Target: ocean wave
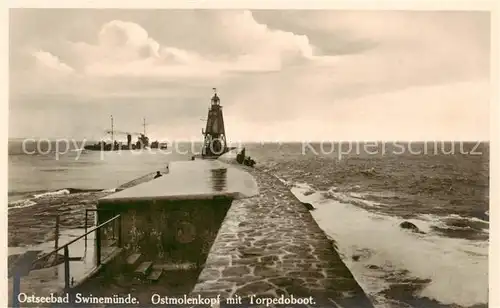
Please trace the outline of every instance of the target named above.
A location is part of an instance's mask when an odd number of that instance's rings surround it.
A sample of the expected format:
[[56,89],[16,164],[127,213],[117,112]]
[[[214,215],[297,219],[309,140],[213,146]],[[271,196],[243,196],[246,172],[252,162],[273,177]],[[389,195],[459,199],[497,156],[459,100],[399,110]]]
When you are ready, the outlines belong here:
[[[476,222],[480,222],[484,223],[489,224],[489,220],[484,220],[477,217],[468,217],[456,214],[450,214],[449,216],[450,218],[454,218],[458,219],[471,221]],[[488,216],[489,216],[486,212],[484,213]]]
[[[393,215],[418,218],[425,220],[429,220],[432,216],[433,225],[426,232],[436,232],[442,235],[454,238],[471,239],[471,240],[487,238],[489,233],[489,217],[482,217],[473,211],[471,214],[477,216],[466,216],[455,214],[447,214],[444,212],[437,214],[418,214],[404,209],[396,202],[390,202],[394,200],[389,200],[390,196],[397,198],[397,195],[393,193],[379,193],[378,196],[384,196],[383,202],[370,200],[370,196],[374,196],[374,192],[366,192],[338,191],[337,187],[333,187],[328,190],[319,192],[324,198],[354,205],[378,214]],[[293,187],[302,188],[304,196],[310,194],[310,189],[306,188],[308,184],[300,183],[296,183]]]
[[456,221],[467,222],[480,223],[485,225],[489,225],[489,221],[487,220],[483,220],[476,217],[472,217],[455,214],[442,215],[424,214],[423,214],[419,216],[425,220],[435,222],[433,223],[441,224],[447,221]]
[[24,208],[29,207],[38,204],[30,199],[21,199],[23,200],[19,200],[13,201],[8,203],[8,208],[9,210],[15,208],[19,209],[20,208]]
[[311,194],[304,194],[314,188],[304,183],[297,183],[291,190],[301,201],[311,203],[316,209],[312,214],[322,229],[336,241],[339,252],[357,280],[374,300],[377,307],[390,307],[399,301],[397,306],[402,307],[448,305],[457,305],[467,307],[488,302],[488,241],[444,237],[435,230],[436,225],[446,224],[446,219],[457,219],[453,216],[449,217],[430,215],[407,220],[418,226],[425,234],[414,233],[400,228],[401,218],[370,211],[366,202],[361,202],[362,206],[353,206],[352,201],[361,195],[349,195],[334,190],[324,191],[316,191]]
[[29,207],[33,206],[37,204],[37,200],[45,198],[55,198],[69,195],[79,193],[87,193],[96,192],[111,193],[116,192],[116,188],[106,189],[90,189],[67,188],[51,191],[20,192],[13,191],[9,192],[9,196],[16,197],[20,196],[24,198],[18,200],[8,201],[8,209],[16,209]]
[[104,191],[110,189],[97,189],[79,188],[75,188],[70,187],[66,188],[63,188],[55,190],[48,190],[26,191],[9,191],[8,194],[10,196],[27,196],[31,198],[39,198],[46,197],[54,195],[62,195],[79,193],[94,192],[99,192]]
[[448,237],[474,240],[482,239],[487,240],[489,236],[489,222],[475,217],[467,217],[456,214],[445,215],[447,216],[429,215],[419,215],[422,219],[430,222],[431,224],[430,228],[432,232],[440,234]]
[[292,182],[293,181],[288,181],[282,178],[276,176],[277,179],[281,182],[287,187],[290,188],[294,186],[295,185],[297,185]]
[[70,193],[69,189],[61,189],[61,190],[45,192],[46,193],[36,194],[32,197],[35,199],[37,199],[52,196],[65,195],[70,194]]
[[339,192],[335,186],[327,191],[319,192],[326,199],[330,199],[338,201],[355,205],[364,208],[380,208],[386,206],[385,204],[378,202],[368,200],[364,199],[364,194],[357,192]]

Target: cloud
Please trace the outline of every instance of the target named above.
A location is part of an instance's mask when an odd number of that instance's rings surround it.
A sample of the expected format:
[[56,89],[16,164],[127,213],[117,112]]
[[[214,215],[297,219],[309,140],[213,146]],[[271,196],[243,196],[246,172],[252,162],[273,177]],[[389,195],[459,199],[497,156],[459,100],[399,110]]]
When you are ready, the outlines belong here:
[[221,18],[223,28],[222,33],[229,44],[233,44],[239,47],[244,53],[270,57],[278,57],[279,60],[284,59],[297,57],[312,58],[314,53],[314,48],[310,43],[307,35],[298,35],[294,33],[280,30],[271,29],[266,25],[257,22],[250,11],[244,11],[240,13],[229,13]]
[[[214,83],[223,83],[239,75],[272,72],[279,72],[291,65],[302,65],[306,63],[327,63],[328,57],[319,57],[315,55],[315,47],[311,45],[306,35],[297,35],[292,32],[273,29],[264,24],[257,22],[250,11],[221,11],[216,14],[210,13],[200,20],[201,26],[206,26],[215,42],[206,42],[214,52],[204,52],[199,45],[183,46],[182,42],[172,42],[163,37],[155,38],[142,26],[135,22],[113,19],[102,24],[99,30],[94,33],[95,40],[77,41],[59,39],[59,45],[54,42],[45,45],[50,51],[41,51],[36,54],[44,64],[39,67],[39,71],[47,76],[47,80],[33,76],[28,68],[22,72],[14,72],[18,79],[23,81],[22,85],[13,85],[14,95],[20,91],[25,95],[63,94],[74,96],[84,96],[89,98],[108,95],[115,96],[161,95],[169,91],[165,88],[150,89],[149,94],[139,88],[134,94],[130,90],[129,84],[140,84],[148,88],[146,81],[156,84],[160,81],[166,86],[184,79],[191,84]],[[75,73],[65,79],[56,82],[50,81],[60,72]],[[189,35],[200,38],[208,33],[195,31]]]
[[[95,40],[77,41],[66,41],[50,51],[54,56],[61,57],[85,79],[73,83],[82,88],[95,86],[117,88],[125,79],[136,78],[142,85],[144,80],[178,80],[183,79],[198,83],[218,81],[223,84],[242,74],[281,73],[279,78],[294,83],[299,79],[323,94],[338,97],[357,95],[361,96],[377,92],[392,91],[410,86],[465,81],[474,78],[487,78],[489,66],[488,43],[484,33],[488,28],[484,26],[483,15],[422,12],[382,12],[286,11],[277,18],[276,12],[270,12],[268,18],[261,18],[261,12],[219,10],[221,11],[191,11],[180,14],[170,14],[167,22],[147,23],[143,18],[141,26],[136,20],[113,19],[102,24],[93,34]],[[338,54],[325,54],[325,44],[337,44]],[[74,92],[71,87],[61,83],[61,88]],[[164,35],[156,28],[164,28],[168,35]],[[90,87],[84,92],[96,94]],[[102,92],[117,93],[112,88]],[[185,27],[171,27],[179,23]],[[365,46],[361,53],[358,46]],[[130,94],[126,87],[121,90]]]
[[[490,93],[483,85],[489,78],[489,17],[479,12],[397,12],[311,11],[145,10],[92,10],[46,11],[42,13],[33,11],[25,17],[14,20],[16,27],[11,27],[11,53],[10,92],[16,123],[27,123],[24,113],[41,109],[53,118],[72,118],[83,127],[88,127],[84,119],[99,117],[99,122],[106,126],[110,112],[122,123],[136,123],[139,110],[151,123],[152,132],[180,137],[183,133],[199,135],[199,118],[205,117],[212,86],[219,89],[231,137],[242,139],[253,137],[249,132],[259,131],[259,138],[301,139],[310,136],[321,139],[332,135],[341,138],[377,138],[372,133],[396,138],[417,137],[422,130],[415,128],[426,124],[434,130],[435,136],[486,135],[488,130],[479,119],[487,117],[488,99],[479,92]],[[63,123],[59,123],[50,132],[80,133]],[[392,123],[385,131],[379,124]],[[22,131],[35,130],[34,126],[26,127]],[[39,30],[39,20],[47,23]]]
[[117,51],[117,49],[131,47],[145,56],[158,56],[159,44],[148,36],[148,32],[135,23],[119,21],[120,20],[114,20],[104,25],[99,34],[99,41],[101,45],[106,46],[112,50]]
[[316,96],[312,101],[304,100],[297,113],[291,114],[289,108],[280,110],[283,116],[276,118],[280,111],[270,110],[275,120],[263,123],[252,120],[257,118],[259,113],[265,113],[265,110],[257,110],[249,115],[248,110],[242,111],[243,104],[225,110],[227,131],[241,140],[250,141],[269,140],[294,141],[366,140],[488,140],[489,122],[489,82],[464,82],[441,85],[420,86],[384,93],[379,93],[358,98],[348,98],[332,101],[318,101]]
[[145,29],[136,23],[117,20],[111,21],[103,25],[98,35],[97,44],[78,42],[73,44],[73,49],[79,59],[84,62],[83,73],[90,76],[142,76],[173,77],[177,78],[188,77],[212,78],[219,77],[226,72],[232,72],[279,71],[284,65],[305,59],[313,59],[313,49],[306,36],[284,31],[270,29],[265,25],[256,22],[250,11],[224,13],[218,20],[216,35],[224,38],[223,44],[227,45],[230,50],[238,50],[237,54],[224,57],[213,57],[201,55],[196,50],[186,50],[178,47],[161,44],[149,35]]
[[429,84],[447,82],[457,82],[475,78],[488,78],[489,64],[490,17],[488,12],[458,12],[408,11],[342,11],[315,10],[311,11],[287,11],[278,18],[271,12],[256,14],[257,19],[277,27],[300,33],[308,33],[309,41],[316,46],[319,54],[337,55],[336,64],[332,71],[347,82],[365,83],[375,86],[396,83],[407,86],[418,84]]
[[50,53],[45,51],[40,50],[32,53],[32,56],[36,59],[36,63],[43,69],[47,69],[50,71],[55,71],[61,73],[71,73],[75,70],[69,66],[61,61],[58,57]]

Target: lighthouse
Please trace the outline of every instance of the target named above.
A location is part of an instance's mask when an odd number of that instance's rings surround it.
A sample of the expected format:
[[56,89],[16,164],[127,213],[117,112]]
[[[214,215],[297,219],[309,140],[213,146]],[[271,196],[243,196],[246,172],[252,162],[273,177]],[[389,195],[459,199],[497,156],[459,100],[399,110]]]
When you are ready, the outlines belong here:
[[201,131],[204,136],[204,141],[202,151],[202,157],[217,157],[223,154],[228,151],[226,140],[225,130],[222,109],[219,96],[217,94],[216,88],[213,88],[214,92],[208,112],[208,115],[205,129]]

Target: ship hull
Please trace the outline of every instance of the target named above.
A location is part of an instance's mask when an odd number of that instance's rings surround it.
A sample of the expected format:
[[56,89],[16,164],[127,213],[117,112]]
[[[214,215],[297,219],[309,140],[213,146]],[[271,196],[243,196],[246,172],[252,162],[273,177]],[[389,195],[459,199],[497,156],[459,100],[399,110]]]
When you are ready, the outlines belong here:
[[[130,150],[134,150],[147,149],[148,147],[138,147],[134,145],[130,146],[120,146],[114,147],[110,145],[104,145],[106,146],[98,145],[87,145],[89,146],[84,146],[84,150],[91,151],[113,151]],[[152,149],[158,149],[161,147],[156,146],[157,147],[150,147]],[[162,149],[166,149],[166,147],[162,147],[160,148]]]

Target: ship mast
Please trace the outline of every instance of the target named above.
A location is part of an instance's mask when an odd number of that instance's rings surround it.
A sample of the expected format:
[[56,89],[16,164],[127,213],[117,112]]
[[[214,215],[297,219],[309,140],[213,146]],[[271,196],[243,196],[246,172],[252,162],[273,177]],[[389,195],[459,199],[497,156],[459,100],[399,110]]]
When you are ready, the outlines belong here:
[[113,145],[114,142],[114,126],[113,117],[111,114],[111,141]]

